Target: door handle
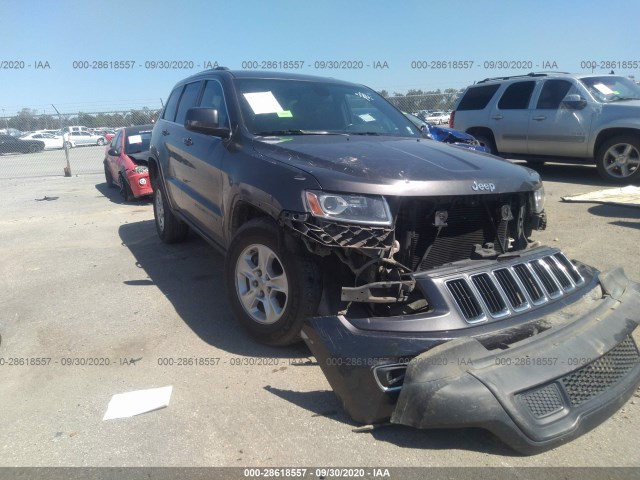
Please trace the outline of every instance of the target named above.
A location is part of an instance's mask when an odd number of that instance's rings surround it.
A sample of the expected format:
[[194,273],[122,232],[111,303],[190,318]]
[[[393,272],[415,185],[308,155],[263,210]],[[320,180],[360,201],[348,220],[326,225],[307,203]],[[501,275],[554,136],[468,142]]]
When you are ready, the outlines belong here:
[[501,114],[497,114],[499,115],[492,116],[491,118],[496,120],[500,120],[503,119],[503,115]]
[[538,115],[540,116],[536,116],[532,117],[532,120],[539,121],[545,120],[546,118],[546,116],[542,115]]
[[193,145],[193,142],[191,138],[184,138],[183,141],[185,145],[189,146]]
[[164,136],[168,136],[169,135],[169,131],[167,129],[163,129],[162,131],[162,135]]

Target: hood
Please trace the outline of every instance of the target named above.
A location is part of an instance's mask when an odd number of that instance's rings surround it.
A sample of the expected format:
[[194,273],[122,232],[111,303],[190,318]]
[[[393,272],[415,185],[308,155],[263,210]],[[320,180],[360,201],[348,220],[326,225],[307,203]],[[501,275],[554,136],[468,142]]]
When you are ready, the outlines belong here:
[[406,196],[413,195],[441,196],[500,193],[534,190],[541,181],[536,171],[518,166],[500,158],[466,149],[456,148],[424,138],[416,139],[382,136],[306,135],[300,136],[266,137],[256,138],[253,143],[255,151],[266,157],[298,168],[315,177],[323,190],[330,191]]
[[136,163],[143,162],[141,163],[147,164],[151,154],[149,150],[145,150],[145,151],[133,153],[127,153],[128,156]]

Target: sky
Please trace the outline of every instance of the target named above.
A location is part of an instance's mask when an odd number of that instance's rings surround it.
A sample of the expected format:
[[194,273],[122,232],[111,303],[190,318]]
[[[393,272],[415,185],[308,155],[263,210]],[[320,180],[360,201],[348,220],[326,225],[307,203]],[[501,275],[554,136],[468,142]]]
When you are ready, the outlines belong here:
[[640,81],[640,29],[632,27],[629,19],[640,18],[640,2],[613,0],[483,0],[324,0],[226,0],[0,0],[0,106],[4,117],[26,108],[53,115],[55,106],[60,113],[95,112],[160,106],[178,80],[217,64],[233,69],[258,68],[325,76],[365,84],[379,91],[406,93],[409,89],[429,90],[464,87],[484,78],[548,70],[607,73],[613,68],[616,74],[633,75]]

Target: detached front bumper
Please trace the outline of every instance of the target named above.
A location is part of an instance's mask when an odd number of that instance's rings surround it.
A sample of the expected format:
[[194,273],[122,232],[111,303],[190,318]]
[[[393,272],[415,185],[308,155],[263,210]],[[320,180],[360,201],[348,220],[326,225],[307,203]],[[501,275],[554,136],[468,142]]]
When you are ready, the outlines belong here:
[[[566,442],[590,430],[605,420],[624,404],[640,384],[640,355],[631,334],[640,322],[640,285],[630,282],[620,269],[601,275],[594,271],[588,286],[572,295],[582,298],[566,298],[537,311],[539,315],[514,326],[514,317],[506,328],[500,321],[459,331],[421,332],[384,331],[359,328],[342,316],[310,318],[303,329],[303,336],[333,388],[354,420],[364,423],[392,422],[421,428],[480,427],[489,430],[517,451],[528,454],[538,453]],[[546,325],[540,334],[537,328]],[[403,318],[392,319],[401,323]]]

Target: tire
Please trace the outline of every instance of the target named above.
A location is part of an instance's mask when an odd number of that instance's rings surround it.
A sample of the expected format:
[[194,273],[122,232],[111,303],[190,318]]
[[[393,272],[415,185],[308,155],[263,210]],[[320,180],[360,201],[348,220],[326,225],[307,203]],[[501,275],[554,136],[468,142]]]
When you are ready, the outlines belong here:
[[489,135],[481,133],[479,134],[473,134],[477,141],[489,148],[491,155],[498,155],[498,153],[493,137]]
[[162,242],[169,244],[182,242],[186,239],[189,231],[188,225],[177,218],[171,209],[167,201],[166,191],[161,181],[158,181],[154,188],[153,197],[153,206],[156,229],[158,235]]
[[640,137],[629,135],[621,135],[613,137],[602,144],[598,150],[596,156],[596,164],[599,175],[604,179],[610,182],[621,184],[628,184],[640,181]]
[[133,194],[130,186],[124,175],[120,174],[119,178],[120,184],[120,192],[123,198],[124,202],[128,202],[134,200],[135,198]]
[[283,245],[281,231],[270,218],[258,218],[250,221],[240,228],[231,242],[225,261],[225,282],[231,308],[236,318],[247,330],[251,336],[261,343],[273,346],[288,345],[300,341],[300,333],[305,319],[316,314],[321,294],[321,274],[317,265],[308,254],[293,251]]
[[113,178],[111,173],[106,162],[104,162],[104,170],[106,183],[108,187],[113,187],[114,185]]
[[36,153],[40,151],[41,150],[38,145],[32,144],[33,145],[29,145],[28,150],[29,153]]
[[105,144],[105,139],[103,138],[99,138],[97,141],[97,145],[100,146],[106,145]]

